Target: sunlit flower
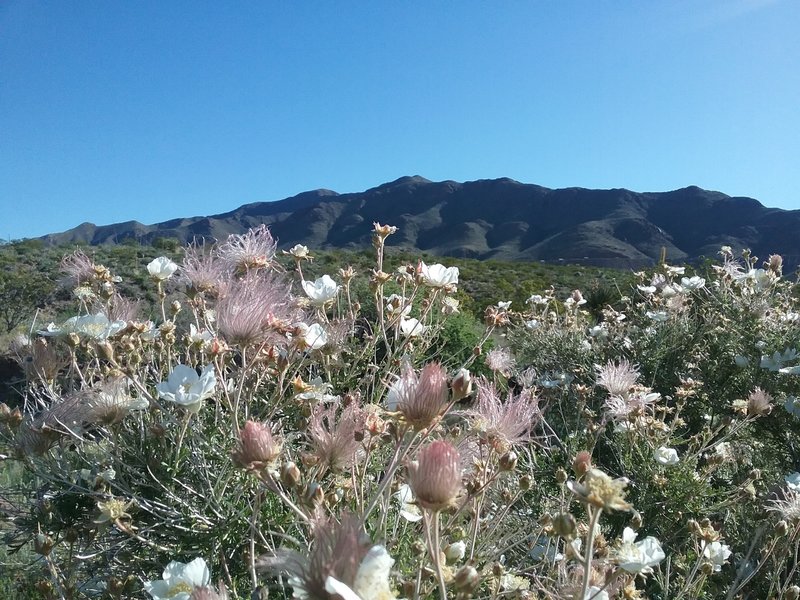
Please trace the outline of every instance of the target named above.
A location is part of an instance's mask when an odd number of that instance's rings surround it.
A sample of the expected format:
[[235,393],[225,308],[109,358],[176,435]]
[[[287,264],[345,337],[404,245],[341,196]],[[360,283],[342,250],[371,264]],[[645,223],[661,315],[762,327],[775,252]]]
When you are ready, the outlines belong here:
[[448,403],[448,388],[446,371],[437,363],[430,363],[424,367],[418,375],[409,364],[404,369],[401,376],[390,386],[386,399],[387,410],[400,412],[404,420],[418,430],[428,427],[441,415]]
[[792,348],[786,348],[783,352],[777,351],[770,355],[762,355],[760,364],[761,368],[774,372],[781,371],[785,364],[794,360],[798,357],[798,353],[796,349]]
[[590,586],[587,590],[584,596],[583,600],[609,600],[609,594],[604,590],[596,586]]
[[99,341],[103,341],[118,334],[127,327],[127,322],[119,320],[114,321],[110,321],[106,315],[102,313],[97,314],[72,317],[59,326],[51,322],[45,329],[38,332],[40,335],[49,336],[63,336],[73,333]]
[[213,333],[207,330],[199,330],[194,324],[190,324],[190,330],[187,336],[187,339],[190,344],[202,347],[207,347],[213,339],[214,337]]
[[669,320],[669,314],[664,311],[648,311],[645,313],[647,317],[656,322],[664,322]]
[[459,272],[458,267],[446,267],[441,264],[426,265],[424,262],[420,262],[418,268],[418,272],[421,279],[424,284],[430,287],[437,287],[454,286],[458,284]]
[[485,360],[486,365],[493,371],[499,373],[505,377],[510,377],[514,368],[516,365],[516,360],[509,350],[506,348],[494,348],[487,353]]
[[294,259],[299,260],[310,260],[313,258],[310,254],[307,246],[301,244],[297,244],[289,250],[284,252],[284,254],[291,255]]
[[681,285],[685,291],[691,291],[700,289],[704,287],[706,282],[705,279],[698,276],[693,276],[689,278],[685,277],[681,278]]
[[591,468],[586,474],[582,482],[571,480],[567,483],[568,488],[582,501],[607,510],[615,510],[626,511],[631,509],[631,505],[625,501],[625,489],[628,483],[627,478],[621,478],[613,479],[598,468]]
[[243,347],[251,344],[262,343],[273,338],[277,340],[284,339],[281,332],[297,320],[298,312],[292,301],[289,284],[279,275],[267,271],[267,273],[249,273],[240,279],[236,279],[228,282],[217,305],[216,315],[218,332],[230,343],[238,344]]
[[298,326],[300,333],[300,339],[304,348],[311,350],[317,350],[323,348],[328,342],[328,335],[324,328],[320,324],[316,323],[309,326],[301,322]]
[[416,318],[403,318],[401,317],[399,325],[402,334],[407,337],[418,337],[424,334],[429,328],[428,326],[424,325]]
[[703,553],[704,558],[708,560],[713,567],[713,572],[719,572],[732,553],[729,546],[718,541],[704,544]]
[[504,402],[495,385],[482,378],[477,384],[477,404],[471,413],[474,418],[474,426],[482,437],[497,445],[500,451],[504,451],[513,445],[523,443],[529,440],[531,431],[541,415],[538,401],[527,389],[518,394],[509,393]]
[[613,396],[617,396],[627,394],[636,383],[638,379],[639,375],[638,369],[627,360],[623,358],[617,364],[610,361],[604,366],[595,365],[595,369],[597,373],[597,384],[604,388]]
[[329,275],[324,275],[313,282],[303,280],[301,284],[304,291],[314,305],[321,306],[334,299],[338,293],[339,287],[333,279]]
[[209,364],[203,368],[201,375],[198,375],[195,369],[179,363],[170,374],[167,381],[159,383],[156,387],[160,397],[183,406],[193,414],[200,410],[203,400],[209,398],[214,394],[216,379],[213,365]]
[[297,378],[295,385],[296,395],[293,397],[297,400],[316,403],[319,402],[334,402],[339,400],[340,396],[328,393],[334,388],[329,382],[324,382],[321,377],[317,377],[309,382],[303,382]]
[[627,572],[635,574],[652,572],[652,567],[658,564],[665,558],[665,554],[659,542],[655,537],[649,536],[640,541],[636,542],[636,533],[629,527],[625,527],[622,538],[623,543],[616,554],[616,559],[620,567]]
[[661,446],[655,450],[654,455],[655,460],[660,464],[667,466],[672,466],[678,464],[679,460],[677,451],[673,448]]
[[274,257],[277,245],[267,226],[262,224],[258,227],[251,229],[244,234],[233,234],[229,236],[226,242],[219,247],[218,256],[234,270],[239,272],[266,267]]
[[98,501],[97,505],[100,511],[100,516],[94,522],[98,524],[117,521],[119,519],[130,519],[131,515],[127,511],[133,504],[133,500],[126,502],[117,498],[112,498],[106,501]]
[[147,267],[148,272],[152,278],[158,281],[163,281],[169,279],[178,270],[178,265],[168,258],[163,256],[155,259],[148,264]]
[[151,595],[154,600],[189,600],[190,596],[195,588],[208,586],[210,579],[210,572],[203,558],[197,558],[187,564],[174,561],[170,562],[163,572],[161,580],[148,581],[144,585],[145,591]]
[[548,298],[538,294],[534,294],[527,299],[526,303],[532,306],[545,305],[549,302]]

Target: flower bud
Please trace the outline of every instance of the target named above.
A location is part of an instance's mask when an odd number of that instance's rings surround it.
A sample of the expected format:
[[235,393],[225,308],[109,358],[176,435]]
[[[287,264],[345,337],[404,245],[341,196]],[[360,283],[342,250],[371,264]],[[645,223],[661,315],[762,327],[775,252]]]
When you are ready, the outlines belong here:
[[559,513],[554,519],[552,523],[553,530],[561,537],[569,540],[575,537],[577,530],[577,524],[574,516],[569,513]]
[[234,461],[239,465],[246,468],[251,467],[271,467],[280,454],[281,450],[281,443],[272,434],[270,427],[265,424],[252,421],[248,421],[240,433],[239,446],[233,454]]
[[49,536],[40,532],[34,538],[34,551],[38,554],[45,556],[49,555],[55,543],[53,539]]
[[510,450],[502,455],[499,460],[498,464],[500,471],[512,471],[516,468],[518,460],[518,456],[515,452]]
[[466,545],[464,541],[460,541],[449,544],[445,549],[444,553],[447,563],[452,564],[459,561],[465,557]]
[[182,307],[180,302],[176,300],[175,300],[171,302],[170,309],[173,316],[177,315],[180,311]]
[[468,369],[461,368],[451,382],[451,385],[453,401],[459,401],[469,396],[472,392],[472,378]]
[[709,576],[713,574],[714,572],[714,566],[712,563],[708,562],[704,562],[701,566],[701,571],[705,576]]
[[527,491],[531,488],[532,480],[530,476],[526,475],[520,477],[518,484],[520,491]]
[[786,535],[788,532],[788,525],[785,520],[781,520],[776,523],[775,530],[777,535],[782,536]]
[[456,574],[454,580],[455,587],[458,591],[468,593],[476,589],[480,582],[480,576],[477,570],[472,565],[464,565]]
[[587,473],[591,467],[591,454],[587,451],[579,451],[576,455],[572,463],[572,467],[573,471],[577,477],[580,477]]
[[787,589],[785,596],[785,600],[798,600],[800,597],[800,586],[794,585]]
[[301,478],[301,474],[299,469],[295,463],[290,461],[283,465],[280,476],[281,482],[287,489],[291,489],[298,485]]
[[568,477],[566,471],[562,468],[559,467],[556,472],[555,477],[558,484],[563,484],[567,481]]

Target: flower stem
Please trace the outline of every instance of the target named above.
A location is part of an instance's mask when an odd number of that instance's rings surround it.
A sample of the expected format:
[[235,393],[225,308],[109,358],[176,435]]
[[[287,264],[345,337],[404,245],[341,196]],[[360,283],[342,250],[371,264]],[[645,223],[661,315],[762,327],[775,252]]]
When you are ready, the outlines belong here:
[[582,600],[585,598],[588,591],[591,577],[591,566],[593,555],[593,546],[596,526],[603,511],[603,508],[598,508],[592,512],[590,520],[589,530],[587,534],[587,541],[585,549],[584,563],[583,566],[584,570],[582,587],[580,595],[578,597]]

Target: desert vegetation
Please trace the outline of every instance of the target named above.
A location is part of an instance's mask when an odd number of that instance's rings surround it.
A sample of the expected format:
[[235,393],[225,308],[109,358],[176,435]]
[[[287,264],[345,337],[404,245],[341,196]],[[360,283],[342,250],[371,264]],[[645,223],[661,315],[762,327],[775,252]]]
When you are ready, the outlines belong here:
[[[0,589],[8,598],[149,598],[162,599],[289,598],[368,600],[399,598],[711,599],[800,597],[800,384],[800,314],[794,281],[784,275],[780,256],[761,258],[722,247],[718,261],[698,270],[663,262],[649,272],[632,274],[415,257],[386,251],[394,226],[375,224],[370,253],[317,252],[299,245],[281,253],[265,226],[209,245],[76,249],[64,255],[32,244],[4,248],[4,296],[15,317],[5,320],[8,350],[25,375],[0,407],[0,532],[4,537]],[[31,282],[17,297],[12,272]]]

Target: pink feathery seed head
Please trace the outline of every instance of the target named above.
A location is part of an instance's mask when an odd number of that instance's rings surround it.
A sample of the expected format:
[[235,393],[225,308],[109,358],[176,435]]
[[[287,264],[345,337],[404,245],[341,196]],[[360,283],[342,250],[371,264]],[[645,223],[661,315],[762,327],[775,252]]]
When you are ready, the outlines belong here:
[[461,458],[457,449],[450,443],[440,440],[436,440],[420,450],[417,456],[417,460],[409,466],[409,483],[418,502],[422,507],[435,511],[441,510],[453,504],[461,489],[462,484],[461,471]]
[[307,556],[295,551],[278,550],[276,555],[259,558],[259,568],[272,572],[288,572],[291,576],[296,598],[301,596],[313,600],[329,600],[335,597],[326,590],[326,582],[332,577],[348,586],[354,586],[360,566],[374,545],[362,527],[359,518],[347,512],[338,523],[325,519],[314,523],[312,548]]
[[140,308],[140,300],[131,300],[122,296],[116,292],[110,299],[107,314],[109,321],[115,321],[119,320],[129,322],[137,320]]
[[331,403],[326,406],[319,403],[314,409],[309,420],[308,433],[313,452],[319,463],[332,470],[345,470],[351,467],[363,451],[359,438],[364,434],[366,414],[355,401],[343,409],[337,421],[336,416],[338,403]]
[[63,257],[60,263],[61,270],[68,278],[72,284],[77,285],[92,280],[95,273],[95,263],[81,250],[77,250]]
[[529,440],[531,430],[541,417],[541,410],[538,400],[529,389],[517,394],[510,393],[504,402],[494,384],[482,377],[477,384],[477,399],[474,411],[477,418],[476,426],[482,437],[497,445],[499,451],[504,451],[513,445],[523,443]]
[[748,397],[747,412],[748,416],[758,416],[768,414],[771,412],[772,406],[772,397],[769,393],[764,391],[760,387],[756,387]]
[[243,347],[263,342],[275,337],[276,343],[281,336],[276,325],[293,322],[299,315],[291,297],[289,284],[279,275],[271,272],[263,273],[252,272],[239,279],[230,279],[222,296],[217,303],[216,311],[218,331],[229,343],[238,344]]
[[510,377],[511,374],[516,365],[516,360],[508,349],[504,348],[494,348],[487,353],[485,360],[486,365],[493,371],[500,373],[505,377]]
[[233,455],[234,461],[242,467],[272,467],[280,455],[282,447],[280,440],[275,437],[270,427],[266,424],[248,420],[241,432],[238,446]]
[[400,385],[396,387],[399,391],[398,404],[397,408],[408,423],[418,430],[428,427],[439,417],[448,404],[449,391],[446,372],[439,363],[428,363],[418,375],[410,366],[405,369],[401,378]]
[[179,281],[194,293],[216,294],[226,278],[227,265],[205,246],[205,241],[201,244],[195,243],[189,245],[186,249],[179,276]]
[[266,225],[262,225],[251,229],[247,233],[239,235],[230,235],[227,240],[218,250],[218,256],[235,271],[240,273],[268,266],[273,259],[277,248],[277,244]]
[[222,581],[220,581],[218,589],[215,589],[211,586],[195,587],[190,595],[188,600],[229,600],[228,590]]
[[610,361],[604,366],[596,366],[597,376],[597,384],[605,388],[612,395],[626,395],[638,380],[639,374],[637,367],[631,364],[628,360],[624,358],[616,364]]

